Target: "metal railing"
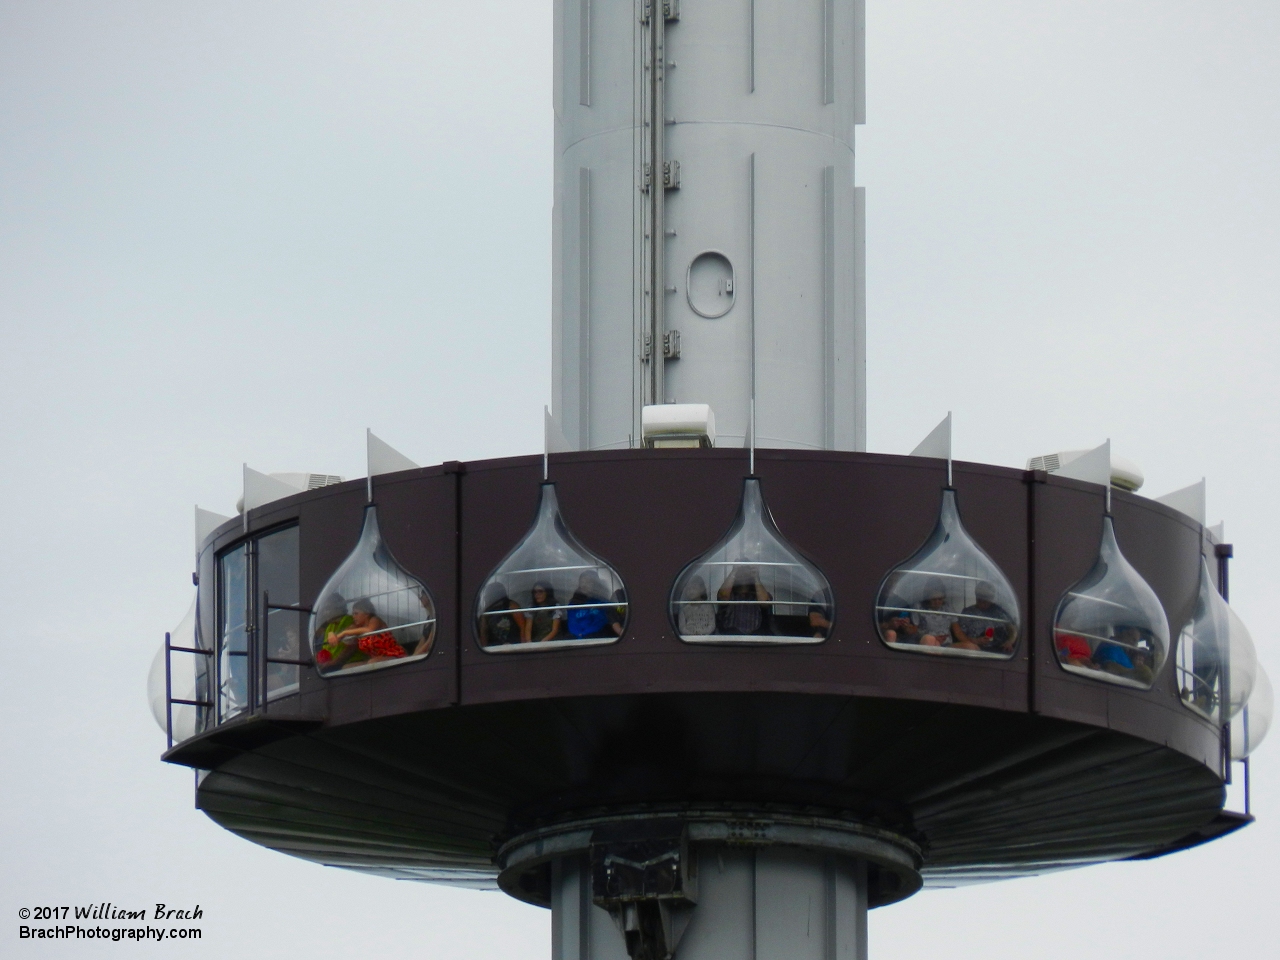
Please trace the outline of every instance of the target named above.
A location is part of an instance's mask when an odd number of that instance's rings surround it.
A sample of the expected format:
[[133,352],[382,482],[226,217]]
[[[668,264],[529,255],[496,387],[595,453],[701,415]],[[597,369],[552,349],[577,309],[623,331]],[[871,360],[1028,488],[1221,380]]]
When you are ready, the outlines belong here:
[[214,651],[200,648],[176,647],[172,645],[170,632],[165,632],[166,733],[168,749],[173,748],[173,708],[174,704],[208,708],[214,705],[211,701],[174,698],[172,688],[172,652],[210,657],[214,656]]
[[[269,666],[278,664],[299,667],[314,667],[311,658],[271,656],[269,648],[269,616],[272,611],[287,611],[300,614],[311,614],[311,608],[295,604],[272,604],[268,593],[263,591],[260,624],[246,631],[246,650],[224,650],[228,657],[244,657],[247,663],[246,678],[246,705],[225,715],[220,702],[224,695],[222,688],[222,672],[217,650],[198,647],[174,646],[170,632],[165,632],[165,682],[167,747],[171,749],[174,744],[174,706],[189,706],[214,712],[213,726],[217,726],[232,716],[265,714],[273,697],[269,682]],[[194,699],[173,696],[173,653],[212,658],[213,671],[206,671],[205,677],[212,673],[212,692],[209,699],[199,699],[200,693],[198,687]],[[299,655],[306,640],[300,629],[298,635]]]
[[271,604],[268,591],[263,591],[262,598],[260,628],[251,632],[249,638],[250,669],[249,674],[249,700],[248,709],[250,714],[265,713],[270,700],[269,677],[269,666],[273,664],[301,667],[312,667],[314,662],[309,658],[303,660],[300,656],[305,639],[301,629],[298,633],[299,656],[294,658],[269,656],[269,617],[272,610],[311,614],[313,609],[296,604]]
[[[1238,763],[1243,767],[1244,814],[1251,817],[1251,796],[1250,765],[1248,756],[1235,760],[1232,756],[1232,723],[1229,716],[1231,700],[1230,669],[1230,649],[1229,644],[1221,658],[1222,666],[1220,680],[1220,708],[1223,718],[1221,731],[1224,781],[1229,787],[1233,781],[1233,765]],[[1214,553],[1217,560],[1219,579],[1218,589],[1223,601],[1229,603],[1229,562],[1234,553],[1232,543],[1223,543],[1214,545]],[[1244,740],[1248,745],[1248,708],[1246,703],[1241,712],[1240,722],[1243,726]]]

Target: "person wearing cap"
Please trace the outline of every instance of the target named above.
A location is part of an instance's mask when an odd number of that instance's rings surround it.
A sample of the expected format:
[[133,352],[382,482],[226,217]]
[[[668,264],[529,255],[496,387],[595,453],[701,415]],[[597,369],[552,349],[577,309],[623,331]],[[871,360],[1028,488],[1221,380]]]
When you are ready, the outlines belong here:
[[326,647],[337,650],[326,663],[327,669],[347,668],[360,663],[372,663],[404,657],[406,652],[388,629],[386,622],[378,616],[372,602],[365,597],[352,602],[350,618],[351,625],[326,635]]
[[951,631],[955,621],[954,615],[945,609],[947,601],[946,591],[941,579],[933,579],[926,584],[921,609],[914,612],[912,618],[918,628],[919,645],[939,647],[949,645],[951,641]]
[[995,591],[992,584],[983,580],[977,584],[975,592],[975,603],[963,609],[959,618],[951,627],[952,646],[961,649],[1006,654],[1012,652],[1016,637],[1012,616],[995,602]]
[[880,630],[882,638],[888,643],[913,644],[938,647],[946,645],[950,640],[950,628],[954,618],[950,613],[942,612],[946,604],[945,588],[940,579],[932,578],[925,583],[920,594],[922,598],[915,607],[903,609],[881,608]]

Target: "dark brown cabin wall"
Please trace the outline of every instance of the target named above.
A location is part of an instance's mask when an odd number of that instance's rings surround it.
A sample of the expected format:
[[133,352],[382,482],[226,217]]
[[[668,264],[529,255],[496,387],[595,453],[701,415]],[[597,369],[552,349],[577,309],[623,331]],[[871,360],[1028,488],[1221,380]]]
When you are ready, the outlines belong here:
[[[1098,487],[1065,479],[1030,484],[1022,471],[956,462],[954,477],[961,517],[971,535],[1003,570],[1016,591],[1024,619],[1024,638],[1011,661],[956,660],[888,649],[876,635],[872,606],[883,575],[920,547],[936,520],[946,466],[937,460],[869,454],[759,450],[756,462],[764,496],[784,537],[828,576],[837,602],[833,635],[820,645],[783,647],[692,646],[677,640],[667,613],[668,593],[681,568],[719,540],[735,517],[747,464],[745,450],[566,453],[549,461],[564,518],[579,539],[615,567],[627,585],[631,617],[621,642],[601,647],[496,655],[478,649],[473,626],[475,596],[494,567],[525,533],[533,519],[542,464],[538,456],[421,469],[374,479],[383,535],[396,558],[431,589],[440,619],[435,650],[428,660],[351,677],[321,678],[304,669],[301,696],[278,710],[299,715],[324,715],[330,727],[413,711],[551,697],[764,691],[928,701],[1023,712],[1028,709],[1028,633],[1035,639],[1034,709],[1048,716],[1136,735],[1218,769],[1216,731],[1180,704],[1170,661],[1151,691],[1127,690],[1065,673],[1053,653],[1052,620],[1061,593],[1085,573],[1096,555],[1104,499]],[[1199,528],[1185,517],[1144,498],[1116,493],[1113,506],[1121,549],[1157,592],[1169,617],[1172,643],[1193,605],[1201,544]],[[291,497],[250,513],[253,531],[296,519],[300,526],[302,597],[308,605],[357,541],[366,493],[361,479]],[[239,519],[215,532],[212,543],[220,552],[244,535]],[[1030,582],[1028,497],[1033,499],[1035,583]]]

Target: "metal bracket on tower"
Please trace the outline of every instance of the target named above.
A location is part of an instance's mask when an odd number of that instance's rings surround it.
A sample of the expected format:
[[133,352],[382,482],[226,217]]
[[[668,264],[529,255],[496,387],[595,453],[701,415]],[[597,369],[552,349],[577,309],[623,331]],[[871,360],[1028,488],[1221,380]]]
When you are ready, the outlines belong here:
[[[669,190],[680,188],[680,161],[663,161],[662,167],[663,179],[663,188]],[[653,164],[646,162],[643,166],[641,175],[640,188],[641,192],[648,193],[651,187],[653,179]],[[667,235],[675,235],[670,230]]]
[[[662,0],[662,5],[664,20],[668,22],[673,21],[678,21],[680,16],[679,5],[679,0]],[[652,15],[652,7],[655,0],[644,0],[641,17],[641,24],[648,24]]]
[[680,332],[677,330],[672,330],[664,334],[663,343],[663,354],[665,359],[678,359],[680,356]]
[[624,936],[631,960],[671,960],[688,924],[697,899],[697,865],[689,846],[687,827],[680,821],[628,821],[600,826],[593,832],[590,847],[593,904],[608,910]]

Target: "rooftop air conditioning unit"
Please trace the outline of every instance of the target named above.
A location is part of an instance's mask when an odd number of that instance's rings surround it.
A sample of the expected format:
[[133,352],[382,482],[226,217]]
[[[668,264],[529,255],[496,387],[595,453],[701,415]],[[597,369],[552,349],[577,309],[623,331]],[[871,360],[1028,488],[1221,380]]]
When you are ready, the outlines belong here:
[[713,447],[715,440],[715,426],[714,413],[708,404],[669,404],[644,406],[642,410],[642,443],[647,448],[686,448]]
[[[1132,461],[1112,454],[1111,459],[1111,485],[1116,488],[1130,492],[1136,491],[1142,487],[1145,477],[1138,465]],[[1090,450],[1069,450],[1030,458],[1027,462],[1027,470],[1044,470],[1050,473],[1056,472]]]

